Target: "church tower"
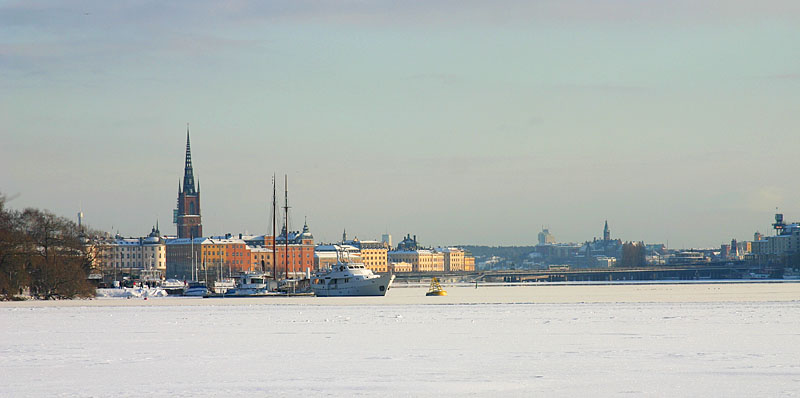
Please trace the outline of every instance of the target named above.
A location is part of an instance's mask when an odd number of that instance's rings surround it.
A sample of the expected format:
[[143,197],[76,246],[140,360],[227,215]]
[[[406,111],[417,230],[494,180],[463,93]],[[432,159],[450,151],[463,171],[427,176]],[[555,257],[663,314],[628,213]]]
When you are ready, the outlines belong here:
[[606,219],[603,234],[603,239],[604,241],[608,241],[611,239],[610,235],[610,231],[607,220]]
[[195,186],[191,157],[189,131],[187,125],[187,139],[186,144],[185,167],[182,188],[179,180],[176,219],[178,238],[188,238],[203,237],[200,208],[200,194],[199,185]]

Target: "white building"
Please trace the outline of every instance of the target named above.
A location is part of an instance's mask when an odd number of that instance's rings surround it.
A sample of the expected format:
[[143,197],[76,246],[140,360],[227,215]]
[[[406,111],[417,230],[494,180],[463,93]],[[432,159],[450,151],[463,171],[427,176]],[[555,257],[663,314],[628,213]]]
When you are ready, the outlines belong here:
[[101,241],[96,244],[96,262],[106,274],[116,273],[120,275],[124,273],[140,275],[142,270],[153,270],[158,271],[163,275],[166,270],[166,249],[164,240],[160,235],[158,229],[154,227],[149,236],[140,238],[123,238],[118,236],[114,238]]

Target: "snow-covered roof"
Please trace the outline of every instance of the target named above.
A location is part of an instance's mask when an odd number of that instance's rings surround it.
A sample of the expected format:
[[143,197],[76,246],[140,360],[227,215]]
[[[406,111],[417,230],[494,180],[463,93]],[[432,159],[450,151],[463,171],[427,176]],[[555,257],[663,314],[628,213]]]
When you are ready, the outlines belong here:
[[247,248],[248,249],[252,252],[257,253],[272,253],[272,252],[271,248],[267,248],[262,246],[252,246],[248,245]]
[[319,245],[315,247],[315,251],[320,252],[334,252],[341,251],[356,252],[360,250],[357,247],[349,245]]
[[207,238],[204,242],[203,240],[202,244],[245,244],[245,240],[236,238],[216,237],[212,237],[214,238]]
[[433,254],[433,251],[426,249],[422,249],[418,250],[411,251],[407,250],[398,250],[390,251],[387,253],[392,254]]
[[335,252],[331,251],[322,251],[320,252],[315,252],[315,257],[317,258],[332,259],[337,259],[339,255]]
[[202,237],[198,237],[193,239],[191,238],[185,238],[169,239],[164,242],[168,245],[187,245],[192,244],[192,240],[194,240],[193,244],[201,244],[207,240],[209,238]]

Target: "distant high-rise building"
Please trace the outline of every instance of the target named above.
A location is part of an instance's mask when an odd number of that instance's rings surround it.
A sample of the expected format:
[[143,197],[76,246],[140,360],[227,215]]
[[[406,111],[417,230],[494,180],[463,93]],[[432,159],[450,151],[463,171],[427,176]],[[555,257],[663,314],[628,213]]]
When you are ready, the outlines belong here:
[[551,234],[547,228],[543,228],[543,229],[538,235],[538,239],[539,245],[553,244],[556,243],[555,237]]
[[386,233],[388,234],[383,234],[381,239],[382,243],[383,243],[387,244],[389,248],[392,248],[392,238],[391,234]]
[[187,126],[187,135],[185,161],[185,167],[182,188],[179,182],[177,205],[175,220],[177,227],[178,238],[191,238],[203,236],[200,208],[200,193],[199,184],[195,185],[191,156],[189,131]]

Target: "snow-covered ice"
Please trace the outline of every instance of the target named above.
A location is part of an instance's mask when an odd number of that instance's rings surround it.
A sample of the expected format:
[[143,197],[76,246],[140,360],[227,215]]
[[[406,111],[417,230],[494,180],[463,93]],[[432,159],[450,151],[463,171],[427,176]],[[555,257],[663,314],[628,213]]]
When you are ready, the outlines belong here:
[[0,397],[69,397],[320,396],[433,396],[637,396],[798,396],[800,384],[800,284],[746,285],[735,287],[728,285],[502,287],[484,288],[448,287],[448,297],[424,297],[425,288],[392,289],[385,298],[332,299],[324,298],[193,299],[189,298],[109,299],[87,301],[0,303]]

